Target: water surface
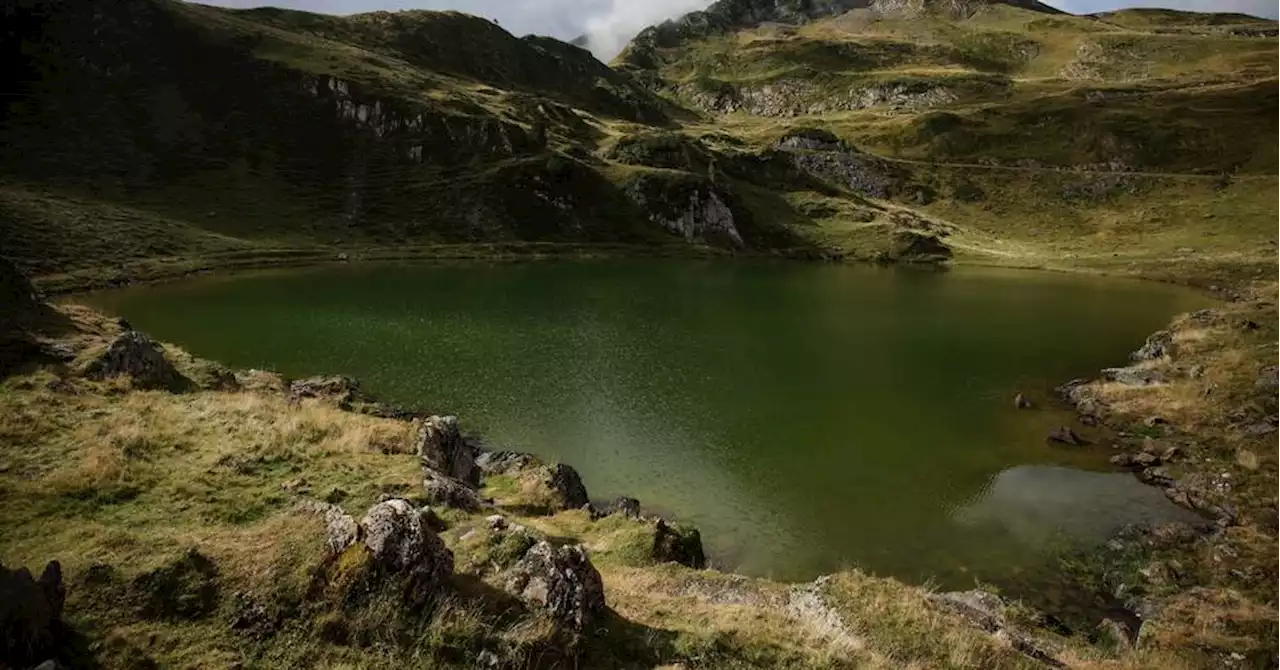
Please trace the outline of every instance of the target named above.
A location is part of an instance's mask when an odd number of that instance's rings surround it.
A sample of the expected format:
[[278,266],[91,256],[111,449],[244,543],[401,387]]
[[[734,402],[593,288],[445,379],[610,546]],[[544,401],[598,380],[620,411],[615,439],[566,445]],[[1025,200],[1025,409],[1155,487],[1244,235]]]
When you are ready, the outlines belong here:
[[652,508],[699,525],[711,557],[724,569],[796,580],[854,565],[882,575],[962,587],[1044,567],[1061,548],[1099,542],[1121,524],[1181,517],[1158,491],[1106,466],[1107,447],[1074,449],[1046,446],[1045,432],[1071,417],[1050,409],[1016,411],[1010,400],[1017,391],[1046,400],[1051,386],[1117,363],[1178,311],[1203,306],[1195,296],[1162,285],[1024,272],[983,270],[929,271],[763,262],[603,261],[483,265],[361,265],[201,279],[97,294],[88,300],[200,355],[240,367],[269,368],[291,376],[347,372],[384,399],[457,415],[490,443],[564,461],[579,469],[594,499],[630,494]]

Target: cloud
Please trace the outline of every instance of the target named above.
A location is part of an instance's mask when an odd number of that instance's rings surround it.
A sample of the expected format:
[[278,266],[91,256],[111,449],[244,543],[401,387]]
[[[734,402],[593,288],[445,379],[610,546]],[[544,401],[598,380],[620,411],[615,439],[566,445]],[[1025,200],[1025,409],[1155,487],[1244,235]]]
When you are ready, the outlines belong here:
[[588,17],[584,32],[588,37],[591,50],[600,58],[606,61],[616,55],[639,32],[646,27],[703,8],[709,4],[709,0],[612,0],[608,11]]

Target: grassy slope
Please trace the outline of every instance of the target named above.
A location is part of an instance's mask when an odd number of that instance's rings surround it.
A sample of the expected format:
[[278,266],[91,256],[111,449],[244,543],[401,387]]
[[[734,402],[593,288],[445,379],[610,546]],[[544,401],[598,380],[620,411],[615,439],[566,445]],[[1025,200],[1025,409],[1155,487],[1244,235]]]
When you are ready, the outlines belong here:
[[[794,128],[823,127],[855,147],[898,160],[914,181],[930,186],[937,196],[924,205],[908,197],[888,204],[915,210],[953,225],[955,246],[967,261],[1065,269],[1090,269],[1167,278],[1180,275],[1210,282],[1273,274],[1277,185],[1275,141],[1243,142],[1241,138],[1276,138],[1276,53],[1274,40],[1231,36],[1216,21],[1169,11],[1097,18],[1045,14],[993,5],[962,21],[931,14],[902,16],[862,10],[792,28],[762,27],[690,41],[659,51],[657,73],[674,99],[706,108],[710,116],[694,133],[730,133],[748,146],[767,147]],[[882,219],[869,223],[839,215],[820,219],[809,233],[858,257],[874,251]],[[943,87],[953,98],[921,106],[884,102],[863,108],[856,92],[885,86]],[[768,92],[800,106],[745,106],[727,114],[708,105],[707,90],[747,96]],[[791,200],[811,199],[804,191],[796,191]],[[635,68],[625,52],[618,64]]]

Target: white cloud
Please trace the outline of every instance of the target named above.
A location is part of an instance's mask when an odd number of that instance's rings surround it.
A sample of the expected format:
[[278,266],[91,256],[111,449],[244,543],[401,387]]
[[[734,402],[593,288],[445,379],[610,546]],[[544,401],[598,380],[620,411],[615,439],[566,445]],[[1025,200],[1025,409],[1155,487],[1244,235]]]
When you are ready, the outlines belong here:
[[613,0],[607,11],[587,18],[584,31],[589,37],[591,50],[600,58],[607,61],[615,55],[639,32],[646,27],[703,8],[709,4],[710,0]]

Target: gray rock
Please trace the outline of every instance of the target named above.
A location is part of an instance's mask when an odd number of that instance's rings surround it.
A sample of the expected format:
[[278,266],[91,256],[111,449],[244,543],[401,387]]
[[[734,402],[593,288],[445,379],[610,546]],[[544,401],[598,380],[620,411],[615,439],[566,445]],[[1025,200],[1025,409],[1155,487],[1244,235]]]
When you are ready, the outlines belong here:
[[480,509],[482,502],[477,492],[472,488],[462,482],[429,469],[424,469],[424,494],[427,502],[431,504],[471,511]]
[[452,574],[454,565],[453,555],[438,536],[428,528],[421,514],[406,500],[394,499],[373,505],[360,522],[364,545],[377,565],[388,573],[408,576],[411,585],[406,595],[409,604],[416,607],[424,604],[439,592]]
[[979,590],[937,593],[928,595],[928,600],[942,609],[958,614],[983,630],[989,632],[994,632],[1006,626],[1005,613],[1005,605],[1002,599],[994,594]]
[[475,462],[475,453],[472,447],[461,437],[456,416],[429,416],[418,423],[415,441],[415,451],[425,466],[473,487],[480,486],[480,471]]
[[1155,466],[1160,464],[1161,460],[1160,457],[1144,451],[1133,456],[1132,463],[1135,467],[1144,468]]
[[574,545],[557,548],[544,540],[530,548],[516,565],[509,570],[503,581],[504,589],[532,607],[548,614],[561,625],[571,631],[583,632],[606,607],[602,579],[581,546]]
[[353,378],[345,376],[317,376],[294,381],[289,384],[288,395],[291,399],[312,398],[334,400],[340,403],[347,402],[359,396],[361,392],[359,382]]
[[1163,376],[1156,371],[1138,367],[1124,367],[1120,368],[1109,368],[1102,370],[1102,376],[1107,381],[1133,386],[1143,386],[1161,383],[1164,381]]
[[637,499],[623,496],[617,499],[612,503],[609,509],[609,514],[621,514],[629,518],[635,519],[639,519],[641,515],[641,507],[640,503]]
[[1137,362],[1149,361],[1162,359],[1170,356],[1172,349],[1172,333],[1166,330],[1161,330],[1149,336],[1142,347],[1131,354],[1130,358]]
[[348,547],[356,542],[359,536],[359,527],[354,518],[347,514],[340,507],[329,505],[325,508],[324,515],[326,526],[326,546],[330,554],[335,555],[342,552]]
[[127,331],[114,339],[103,354],[88,364],[85,375],[91,379],[101,380],[122,376],[131,377],[135,386],[144,389],[162,389],[178,392],[191,388],[192,382],[180,374],[164,354],[162,347],[144,334],[137,331]]
[[539,460],[530,454],[510,451],[482,451],[475,459],[476,464],[484,474],[506,474],[542,464]]
[[1121,467],[1131,467],[1135,461],[1131,454],[1123,453],[1114,455],[1109,458],[1109,462],[1114,465]]

